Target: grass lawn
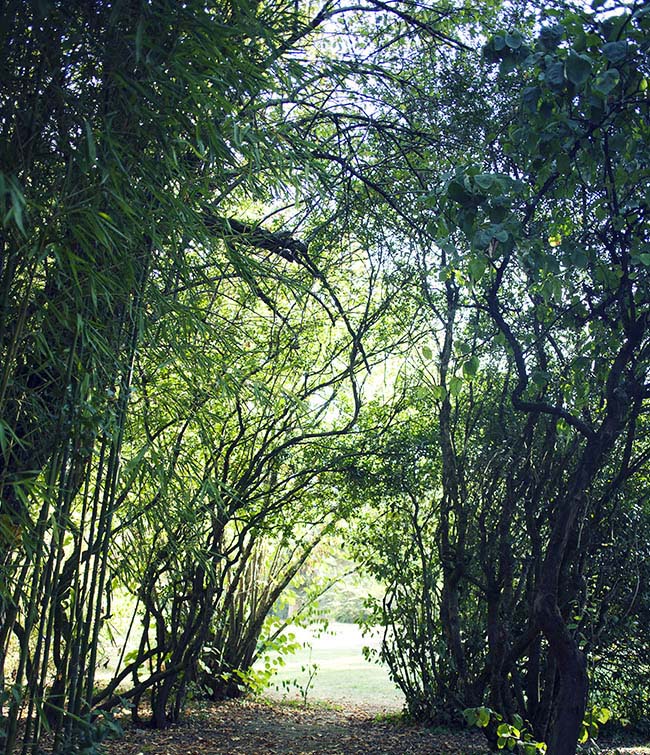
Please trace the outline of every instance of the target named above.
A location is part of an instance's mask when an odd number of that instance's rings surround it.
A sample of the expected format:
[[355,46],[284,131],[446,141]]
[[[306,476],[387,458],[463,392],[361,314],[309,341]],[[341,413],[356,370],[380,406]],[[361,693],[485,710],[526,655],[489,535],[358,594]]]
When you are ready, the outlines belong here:
[[[404,697],[391,680],[385,667],[368,661],[363,657],[362,646],[378,646],[378,638],[363,637],[359,628],[353,624],[332,623],[327,633],[317,634],[313,630],[293,627],[287,630],[295,633],[296,640],[304,646],[297,652],[286,658],[286,663],[272,679],[269,695],[275,698],[293,700],[302,700],[301,691],[308,685],[307,696],[308,702],[327,701],[344,705],[355,705],[376,706],[378,710],[399,711],[403,707]],[[317,666],[315,676],[309,681],[310,670]]]

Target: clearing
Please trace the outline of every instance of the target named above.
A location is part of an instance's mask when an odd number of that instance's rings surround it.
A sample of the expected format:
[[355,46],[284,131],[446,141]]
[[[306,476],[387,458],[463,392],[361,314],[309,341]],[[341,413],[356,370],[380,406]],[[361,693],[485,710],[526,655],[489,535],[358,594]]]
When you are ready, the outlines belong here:
[[392,681],[385,666],[367,660],[362,652],[365,645],[376,650],[380,644],[379,635],[364,635],[358,625],[336,622],[330,622],[327,632],[315,626],[307,628],[290,626],[286,631],[293,633],[302,647],[294,653],[284,658],[284,664],[272,679],[268,693],[271,698],[294,701],[327,700],[344,705],[360,705],[381,712],[400,712],[404,706],[404,695]]

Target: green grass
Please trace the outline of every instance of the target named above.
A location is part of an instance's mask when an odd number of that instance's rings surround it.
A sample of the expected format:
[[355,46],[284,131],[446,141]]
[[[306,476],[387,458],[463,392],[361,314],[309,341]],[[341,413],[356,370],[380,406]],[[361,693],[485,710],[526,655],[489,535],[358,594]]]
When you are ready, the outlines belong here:
[[[286,658],[286,665],[273,677],[269,692],[272,697],[293,700],[302,698],[301,691],[308,686],[307,701],[325,700],[343,705],[355,704],[375,707],[387,710],[401,710],[404,702],[403,695],[390,679],[385,667],[368,661],[363,657],[362,649],[364,645],[378,646],[378,638],[363,637],[359,628],[353,624],[332,623],[327,633],[319,633],[309,629],[292,627],[287,630],[295,633],[297,641],[304,645],[298,652]],[[309,674],[314,665],[318,667],[315,676],[309,681]]]

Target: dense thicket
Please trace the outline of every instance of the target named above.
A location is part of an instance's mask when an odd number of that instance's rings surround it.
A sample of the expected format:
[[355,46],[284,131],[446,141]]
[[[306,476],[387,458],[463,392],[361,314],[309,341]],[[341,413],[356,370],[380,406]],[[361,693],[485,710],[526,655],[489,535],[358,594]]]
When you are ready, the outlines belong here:
[[[372,320],[372,280],[337,296],[338,279],[327,270],[344,262],[364,269],[364,253],[342,251],[338,237],[313,229],[333,251],[321,260],[285,229],[275,232],[259,226],[260,215],[281,213],[283,202],[295,203],[294,225],[305,216],[290,187],[298,164],[276,147],[282,138],[282,99],[301,67],[280,59],[318,21],[292,5],[85,3],[17,3],[3,7],[2,74],[2,436],[2,613],[4,748],[12,753],[19,734],[23,751],[36,750],[44,727],[54,728],[56,750],[64,752],[94,733],[95,706],[112,704],[116,684],[132,676],[131,699],[150,693],[157,726],[177,717],[214,616],[261,547],[256,541],[286,542],[287,531],[303,532],[303,540],[291,540],[283,568],[268,577],[276,591],[310,550],[312,539],[333,517],[337,504],[313,511],[313,490],[319,469],[317,440],[345,430],[359,409],[353,375],[363,357],[359,339]],[[99,632],[111,615],[112,595],[121,589],[133,592],[138,602],[139,649],[123,663],[106,689],[95,693]],[[301,443],[312,448],[289,458],[289,449]],[[323,419],[329,406],[338,407],[334,418]]]
[[[648,321],[648,12],[635,6],[537,8],[535,3],[367,3],[312,6],[282,2],[25,2],[3,5],[0,44],[0,554],[0,735],[5,753],[38,751],[48,733],[54,752],[92,751],[110,711],[123,703],[161,728],[177,720],[191,691],[217,698],[241,693],[269,611],[323,536],[349,518],[369,568],[388,585],[377,619],[388,628],[383,653],[415,716],[451,721],[467,706],[488,705],[510,722],[520,717],[553,754],[574,752],[591,684],[593,700],[636,719],[646,700],[642,626],[646,616]],[[123,644],[110,650],[113,630]]]
[[[345,512],[340,498],[324,489],[331,461],[321,450],[330,439],[351,430],[362,404],[357,374],[384,358],[388,341],[371,336],[391,304],[394,286],[380,264],[387,239],[375,232],[381,221],[358,223],[362,208],[351,210],[347,168],[356,157],[364,129],[339,139],[337,114],[322,119],[330,104],[350,102],[348,44],[315,61],[310,34],[344,10],[330,3],[317,10],[281,3],[17,2],[3,5],[0,188],[3,227],[0,286],[2,555],[2,740],[5,752],[37,752],[45,731],[52,730],[54,751],[90,750],[101,731],[99,712],[126,700],[137,718],[145,694],[157,727],[178,719],[188,690],[198,683],[214,697],[230,693],[235,673],[252,663],[265,614],[324,532]],[[109,636],[115,602],[134,611],[124,646],[110,662],[114,678],[98,684],[102,637]],[[367,11],[388,28],[381,4],[369,4]],[[403,31],[413,25],[410,12],[395,18]]]
[[[646,556],[625,543],[631,520],[643,532],[647,526],[647,501],[638,495],[648,454],[646,422],[648,339],[647,241],[647,128],[648,18],[646,10],[622,7],[606,14],[566,10],[551,15],[534,37],[511,29],[496,33],[483,50],[486,63],[499,66],[490,87],[499,105],[489,118],[479,159],[471,153],[439,180],[423,202],[432,209],[431,225],[439,254],[422,249],[420,267],[422,304],[434,324],[431,337],[437,348],[422,351],[432,362],[417,391],[436,403],[435,415],[423,424],[424,409],[415,403],[414,431],[390,439],[388,469],[390,484],[379,492],[398,524],[374,526],[378,557],[374,569],[393,585],[380,614],[392,629],[383,653],[406,691],[414,713],[432,718],[486,702],[507,719],[521,721],[554,753],[574,753],[586,708],[590,673],[602,702],[604,679],[617,686],[605,660],[614,647],[625,657],[623,633],[634,630],[646,610],[637,578]],[[379,482],[387,463],[382,454],[378,468],[365,470]],[[629,690],[635,708],[639,688]],[[425,643],[430,636],[439,637],[438,646]]]

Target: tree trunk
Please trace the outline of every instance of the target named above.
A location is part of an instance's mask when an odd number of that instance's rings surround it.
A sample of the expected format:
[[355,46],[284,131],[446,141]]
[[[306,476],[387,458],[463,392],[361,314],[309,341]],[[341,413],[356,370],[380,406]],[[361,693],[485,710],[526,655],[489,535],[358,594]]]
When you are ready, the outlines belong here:
[[561,615],[554,596],[547,591],[536,599],[534,608],[536,619],[548,642],[551,654],[556,662],[559,676],[558,690],[553,717],[549,732],[547,755],[575,755],[581,725],[585,714],[589,684],[585,657],[568,630]]

